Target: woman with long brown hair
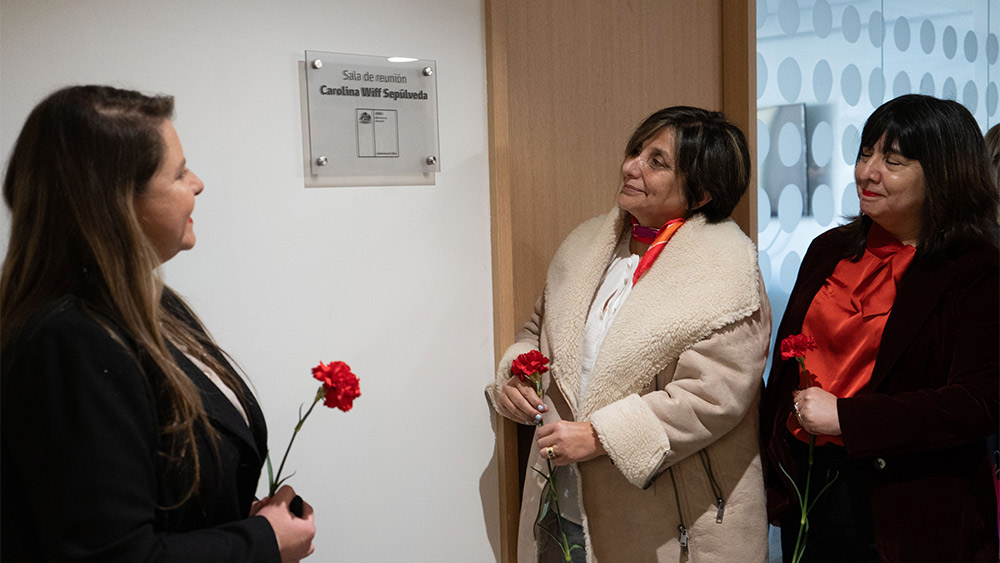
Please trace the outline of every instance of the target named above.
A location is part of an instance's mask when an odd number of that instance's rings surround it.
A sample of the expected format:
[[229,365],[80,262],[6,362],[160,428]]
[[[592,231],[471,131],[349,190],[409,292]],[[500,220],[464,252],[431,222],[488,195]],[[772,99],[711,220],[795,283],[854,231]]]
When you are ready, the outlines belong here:
[[191,212],[204,184],[188,167],[172,121],[173,98],[101,86],[75,86],[54,92],[31,112],[15,144],[3,184],[3,197],[11,212],[11,234],[0,282],[1,425],[0,502],[1,558],[12,561],[230,561],[295,562],[311,553],[315,530],[311,506],[299,518],[288,511],[295,491],[285,486],[271,498],[254,502],[254,493],[266,453],[266,429],[261,411],[251,392],[190,309],[160,280],[159,265],[195,244]]

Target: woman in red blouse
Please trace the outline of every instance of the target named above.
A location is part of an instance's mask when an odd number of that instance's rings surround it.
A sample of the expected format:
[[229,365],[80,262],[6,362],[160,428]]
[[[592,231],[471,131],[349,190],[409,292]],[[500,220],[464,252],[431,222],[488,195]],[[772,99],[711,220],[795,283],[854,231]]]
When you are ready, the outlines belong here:
[[985,440],[998,428],[1000,286],[998,251],[994,241],[998,204],[985,145],[974,117],[959,103],[909,94],[886,103],[871,115],[863,130],[855,171],[861,214],[847,225],[826,232],[810,244],[777,334],[778,340],[799,332],[815,339],[817,347],[807,353],[804,363],[816,380],[801,390],[797,362],[775,356],[762,407],[762,442],[771,466],[767,478],[769,520],[781,525],[784,559],[789,562],[799,532],[800,509],[788,475],[794,476],[801,491],[806,478],[810,434],[816,436],[810,500],[825,483],[833,481],[809,514],[804,561],[996,562],[998,550],[996,507]]

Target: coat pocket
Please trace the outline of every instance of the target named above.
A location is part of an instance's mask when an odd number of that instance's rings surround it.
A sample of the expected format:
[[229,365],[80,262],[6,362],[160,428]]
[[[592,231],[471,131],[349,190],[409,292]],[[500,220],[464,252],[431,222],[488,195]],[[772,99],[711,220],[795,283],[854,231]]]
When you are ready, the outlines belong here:
[[724,490],[714,472],[710,455],[707,448],[699,450],[699,456],[706,473],[713,497],[715,500],[716,512],[715,519],[716,523],[722,523],[726,504]]

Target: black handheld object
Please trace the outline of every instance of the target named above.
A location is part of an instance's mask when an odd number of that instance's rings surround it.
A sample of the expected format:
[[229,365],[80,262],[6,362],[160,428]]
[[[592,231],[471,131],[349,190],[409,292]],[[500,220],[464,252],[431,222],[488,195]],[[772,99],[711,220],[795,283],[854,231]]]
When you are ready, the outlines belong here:
[[297,517],[302,518],[303,514],[303,499],[298,495],[296,495],[289,504],[289,509],[291,513]]

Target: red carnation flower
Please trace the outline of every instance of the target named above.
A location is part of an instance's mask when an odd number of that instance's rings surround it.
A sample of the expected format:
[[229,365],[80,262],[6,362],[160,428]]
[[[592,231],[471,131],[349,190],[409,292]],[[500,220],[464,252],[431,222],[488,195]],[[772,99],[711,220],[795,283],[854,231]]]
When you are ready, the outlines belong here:
[[[837,478],[837,474],[822,487],[814,498],[810,498],[810,486],[814,461],[814,453],[817,436],[807,431],[809,437],[808,442],[808,464],[804,492],[800,491],[799,486],[791,478],[785,468],[779,463],[779,467],[789,480],[796,493],[801,513],[799,529],[792,555],[792,561],[796,563],[800,561],[805,548],[809,525],[808,513],[810,508],[829,487],[830,483]],[[805,367],[805,356],[808,351],[816,349],[816,340],[804,334],[796,334],[789,336],[782,340],[780,347],[781,355],[784,360],[795,359],[798,364],[800,383],[799,389],[803,390],[813,386],[820,387],[816,377]],[[789,424],[796,423],[804,430],[798,404],[793,393],[792,404],[795,413],[789,413]]]
[[[354,399],[360,396],[360,389],[358,377],[350,371],[350,367],[342,361],[336,361],[329,364],[321,363],[312,369],[313,377],[323,383],[313,396],[313,401],[306,413],[302,415],[302,405],[299,409],[299,420],[293,431],[292,435],[276,474],[272,474],[272,468],[270,456],[266,458],[268,474],[269,490],[269,496],[273,496],[278,488],[288,477],[281,477],[284,466],[292,446],[298,433],[318,402],[322,399],[326,407],[339,409],[346,412],[352,408]],[[298,517],[302,515],[292,510]]]
[[807,351],[816,349],[816,343],[813,338],[804,334],[796,334],[789,336],[782,340],[780,347],[782,358],[786,360],[794,358],[804,358]]
[[549,369],[546,365],[551,361],[538,350],[531,350],[531,351],[520,355],[512,362],[511,369],[512,373],[517,376],[523,381],[533,375],[544,373]]
[[356,375],[351,372],[349,366],[341,361],[335,361],[327,365],[322,362],[312,369],[313,377],[323,383],[324,393],[324,405],[330,408],[338,408],[346,413],[352,408],[354,399],[360,396],[359,380]]
[[[579,545],[570,545],[566,535],[563,529],[562,518],[558,502],[557,488],[551,463],[552,453],[546,459],[548,473],[543,473],[535,467],[531,467],[547,481],[545,499],[541,501],[540,514],[538,518],[539,523],[550,508],[555,511],[558,532],[558,536],[552,532],[545,530],[557,543],[566,561],[570,561],[572,557],[571,552],[576,549],[584,549]],[[542,374],[550,369],[546,365],[550,360],[537,349],[518,355],[511,365],[511,372],[522,381],[528,380],[532,382],[539,397],[543,396],[542,379]],[[538,426],[543,426],[540,415],[536,413]],[[554,448],[547,448],[551,453]]]

